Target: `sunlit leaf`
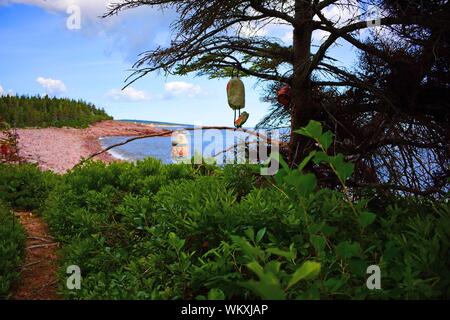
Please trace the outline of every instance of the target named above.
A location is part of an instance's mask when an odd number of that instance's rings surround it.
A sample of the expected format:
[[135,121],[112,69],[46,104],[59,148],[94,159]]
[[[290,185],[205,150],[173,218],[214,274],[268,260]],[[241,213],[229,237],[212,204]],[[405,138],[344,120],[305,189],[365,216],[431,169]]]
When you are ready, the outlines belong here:
[[318,140],[322,135],[323,130],[322,128],[322,124],[319,122],[312,120],[311,120],[307,126],[296,131],[294,132],[301,135]]
[[311,261],[307,261],[303,263],[303,264],[292,276],[292,277],[288,284],[288,289],[302,280],[309,280],[315,278],[320,272],[321,268],[321,264],[317,262]]
[[365,211],[360,214],[358,221],[361,227],[365,228],[373,223],[376,219],[376,215],[373,213]]

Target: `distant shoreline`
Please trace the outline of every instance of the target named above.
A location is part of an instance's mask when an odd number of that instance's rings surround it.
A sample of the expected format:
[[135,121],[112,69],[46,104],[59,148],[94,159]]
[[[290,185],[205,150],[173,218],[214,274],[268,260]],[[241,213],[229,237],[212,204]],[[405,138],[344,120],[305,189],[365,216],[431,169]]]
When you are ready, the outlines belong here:
[[182,124],[166,122],[153,121],[145,120],[136,120],[124,119],[116,120],[116,121],[137,124],[152,125],[156,127],[182,127],[191,128],[195,126],[191,124]]
[[[35,163],[43,170],[48,170],[58,173],[64,173],[71,169],[83,159],[88,157],[92,154],[103,150],[99,139],[103,137],[149,135],[164,132],[164,130],[148,124],[135,123],[124,121],[109,120],[96,123],[86,129],[64,128],[36,128],[18,129],[19,139],[19,155],[28,162]],[[111,154],[106,153],[101,155],[96,159],[109,163],[122,160],[112,156]]]

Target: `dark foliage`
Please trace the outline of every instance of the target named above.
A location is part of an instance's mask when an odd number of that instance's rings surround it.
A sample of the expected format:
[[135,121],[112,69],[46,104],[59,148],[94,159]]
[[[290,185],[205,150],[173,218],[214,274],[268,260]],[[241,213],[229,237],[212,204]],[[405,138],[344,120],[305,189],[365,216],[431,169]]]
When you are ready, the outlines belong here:
[[16,128],[31,127],[86,127],[98,121],[112,119],[104,111],[97,109],[94,105],[81,101],[77,101],[68,99],[52,98],[47,96],[43,97],[13,96],[6,95],[0,97],[0,118]]
[[11,207],[18,210],[27,210],[39,212],[48,196],[49,192],[53,189],[58,180],[58,176],[50,172],[41,172],[39,168],[35,165],[23,164],[18,165],[14,164],[0,164],[0,199]]
[[24,251],[24,247],[26,238],[25,233],[18,220],[14,216],[7,206],[5,206],[0,200],[0,300],[7,299],[10,293],[10,289],[13,283],[18,280],[20,273],[19,267],[22,262]]

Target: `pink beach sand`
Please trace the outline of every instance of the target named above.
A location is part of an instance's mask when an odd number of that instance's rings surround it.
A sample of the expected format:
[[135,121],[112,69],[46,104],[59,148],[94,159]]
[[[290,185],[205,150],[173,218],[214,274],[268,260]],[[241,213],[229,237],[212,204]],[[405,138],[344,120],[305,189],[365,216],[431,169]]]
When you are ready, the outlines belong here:
[[[152,134],[163,132],[160,130],[148,125],[111,121],[104,121],[93,125],[87,129],[59,128],[33,129],[19,129],[19,155],[24,158],[27,162],[37,163],[42,170],[50,170],[57,173],[63,173],[73,168],[83,158],[87,158],[92,154],[101,150],[99,138],[109,136],[135,136]],[[106,152],[95,159],[107,162],[118,161]]]

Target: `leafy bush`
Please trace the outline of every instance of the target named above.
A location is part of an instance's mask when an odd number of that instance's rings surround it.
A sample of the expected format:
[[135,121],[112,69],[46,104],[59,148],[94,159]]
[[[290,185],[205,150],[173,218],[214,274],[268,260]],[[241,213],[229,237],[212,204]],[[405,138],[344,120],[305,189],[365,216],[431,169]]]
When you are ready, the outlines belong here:
[[24,164],[16,165],[0,164],[0,200],[2,200],[13,208],[19,210],[24,210],[39,211],[46,199],[50,191],[57,182],[58,178],[55,174],[48,172],[41,172],[38,167],[34,165]]
[[234,190],[237,194],[239,199],[248,194],[254,188],[256,181],[256,177],[255,172],[259,172],[259,167],[255,167],[247,165],[228,165],[224,167],[223,172],[224,181],[227,188]]
[[0,202],[0,300],[3,299],[8,298],[10,287],[18,278],[20,273],[19,271],[19,267],[22,261],[26,236],[20,224],[7,207]]
[[[311,154],[297,169],[290,169],[282,162],[283,167],[270,183],[271,187],[258,188],[240,184],[238,177],[252,181],[251,168],[230,167],[223,169],[203,170],[187,165],[164,166],[152,159],[132,164],[112,164],[90,163],[67,174],[49,196],[44,215],[56,236],[66,244],[62,251],[61,276],[65,277],[65,267],[75,264],[81,267],[83,278],[81,291],[71,291],[61,288],[66,297],[77,299],[353,299],[449,298],[450,277],[448,273],[450,216],[448,204],[414,199],[393,200],[386,208],[370,207],[370,199],[352,200],[345,181],[352,175],[353,166],[345,162],[341,155],[329,155],[327,150],[333,138],[315,122],[300,132],[318,142],[320,150]],[[342,183],[341,191],[318,188],[315,176],[304,171],[309,162],[329,166]],[[367,267],[378,264],[382,271],[382,290],[371,291],[366,287]]]

